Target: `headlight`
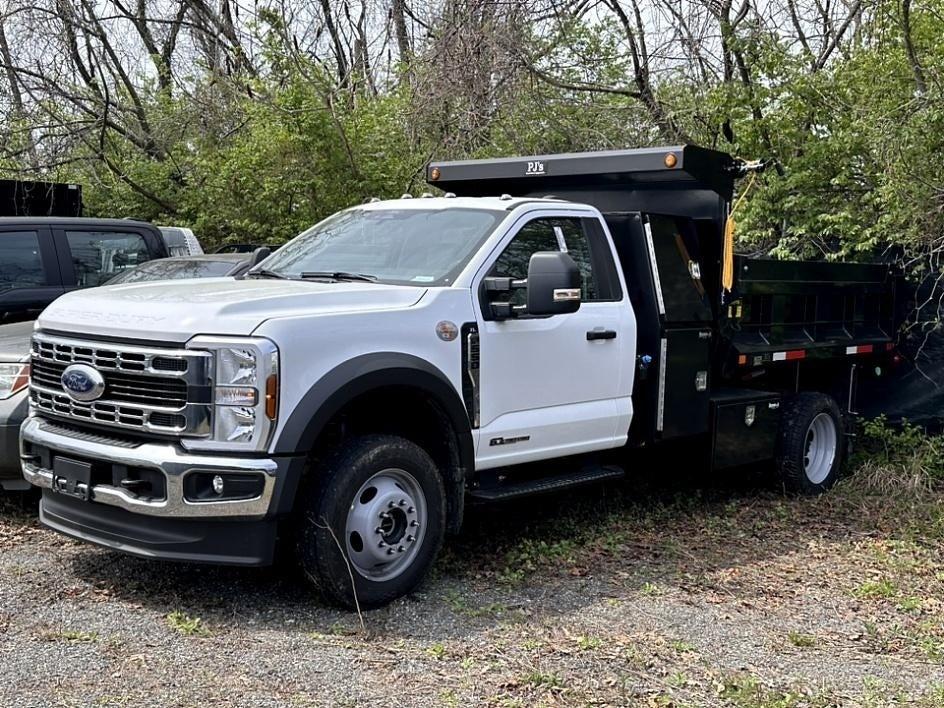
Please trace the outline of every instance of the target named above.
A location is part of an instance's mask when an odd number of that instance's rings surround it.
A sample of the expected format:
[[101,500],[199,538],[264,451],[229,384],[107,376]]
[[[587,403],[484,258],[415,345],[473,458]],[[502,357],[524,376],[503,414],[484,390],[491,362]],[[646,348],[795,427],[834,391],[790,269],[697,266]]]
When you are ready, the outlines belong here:
[[26,388],[29,382],[30,367],[29,363],[0,363],[0,400],[8,399],[16,393]]
[[208,438],[181,440],[185,448],[198,450],[263,450],[267,445],[277,418],[279,365],[277,348],[270,340],[259,338],[229,338],[201,336],[188,341],[187,348],[206,351],[212,356],[210,401],[212,408],[211,422],[212,430]]

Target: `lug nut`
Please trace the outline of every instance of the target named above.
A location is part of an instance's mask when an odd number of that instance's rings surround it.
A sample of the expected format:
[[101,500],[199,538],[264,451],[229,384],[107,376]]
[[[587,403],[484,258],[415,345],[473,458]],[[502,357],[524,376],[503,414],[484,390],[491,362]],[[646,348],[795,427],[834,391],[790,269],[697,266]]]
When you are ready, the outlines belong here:
[[415,537],[412,535],[408,535],[406,538],[407,542],[411,543],[415,541]]
[[397,551],[400,553],[404,552],[405,548],[401,545],[402,546],[398,546]]
[[411,506],[407,509],[407,513],[411,514],[414,513],[415,513],[415,508],[412,506]]
[[400,499],[397,505],[401,507],[406,505],[406,501],[404,499]]
[[387,546],[387,545],[384,541],[380,541],[378,545],[379,548],[383,548]]
[[396,506],[395,502],[391,500],[392,501],[388,502],[388,508],[393,508]]
[[390,555],[394,554],[394,552],[395,552],[393,548],[389,548],[387,551],[387,554]]
[[383,535],[383,531],[382,527],[379,526],[375,528],[375,533],[379,535]]
[[387,512],[380,512],[379,516],[381,519],[385,519],[389,518],[389,513]]
[[410,523],[410,527],[414,527],[414,528],[419,526],[419,522],[415,520],[412,520]]

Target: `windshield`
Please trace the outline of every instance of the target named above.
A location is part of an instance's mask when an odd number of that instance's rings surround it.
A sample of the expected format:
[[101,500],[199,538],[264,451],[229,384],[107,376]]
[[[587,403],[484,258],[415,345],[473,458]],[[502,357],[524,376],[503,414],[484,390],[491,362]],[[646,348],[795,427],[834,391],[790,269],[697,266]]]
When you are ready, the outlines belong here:
[[363,275],[379,282],[412,285],[447,285],[453,282],[475,252],[507,213],[495,210],[454,208],[444,209],[376,209],[354,208],[342,212],[314,226],[283,246],[262,264],[261,270],[289,278],[343,276],[353,274]]
[[108,281],[108,285],[124,283],[195,278],[202,278],[224,276],[234,269],[237,264],[232,261],[196,259],[167,260],[159,259],[141,265],[123,272]]

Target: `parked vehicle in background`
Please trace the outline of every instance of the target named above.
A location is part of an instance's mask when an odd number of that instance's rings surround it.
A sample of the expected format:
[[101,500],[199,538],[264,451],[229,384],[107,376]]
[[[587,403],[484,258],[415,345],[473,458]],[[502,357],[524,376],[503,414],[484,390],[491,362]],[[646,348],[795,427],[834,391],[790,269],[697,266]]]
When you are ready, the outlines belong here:
[[[34,326],[34,320],[0,325],[0,488],[11,490],[27,489],[29,485],[23,477],[19,456],[19,430],[28,413],[28,382],[30,341]],[[268,254],[267,249],[259,249],[254,254],[208,254],[183,257],[156,259],[121,272],[108,281],[108,285],[123,283],[140,283],[157,280],[171,280],[233,276],[241,274]]]
[[160,231],[149,223],[129,220],[52,217],[0,217],[0,323],[33,319],[50,303],[63,294],[72,290],[100,285],[118,273],[152,259],[167,257],[168,251]]
[[29,485],[23,477],[18,453],[20,427],[28,412],[28,394],[27,389],[29,377],[30,339],[34,324],[33,320],[0,326],[0,488],[7,490],[28,490]]
[[280,246],[276,244],[269,244],[262,246],[257,244],[243,243],[232,243],[221,245],[212,252],[218,254],[225,253],[251,253],[262,247],[275,251]]
[[164,226],[158,226],[168,250],[169,256],[190,256],[203,254],[204,250],[192,230],[184,227]]
[[206,254],[158,259],[150,261],[120,273],[105,283],[107,285],[163,280],[178,280],[182,279],[236,276],[248,270],[254,263],[254,253],[240,253],[236,254]]
[[427,177],[445,196],[372,202],[339,212],[292,240],[241,278],[110,287],[70,294],[41,315],[31,346],[31,416],[20,431],[24,477],[42,489],[41,522],[70,536],[146,557],[247,565],[270,564],[282,529],[290,525],[303,572],[328,598],[351,607],[375,607],[411,591],[429,570],[447,532],[459,531],[467,498],[498,501],[623,477],[638,461],[638,450],[680,445],[701,454],[705,474],[740,465],[765,463],[777,469],[786,488],[801,493],[820,493],[837,481],[862,379],[879,375],[895,356],[897,276],[888,265],[783,262],[735,256],[728,219],[736,178],[759,166],[693,146],[430,164]]

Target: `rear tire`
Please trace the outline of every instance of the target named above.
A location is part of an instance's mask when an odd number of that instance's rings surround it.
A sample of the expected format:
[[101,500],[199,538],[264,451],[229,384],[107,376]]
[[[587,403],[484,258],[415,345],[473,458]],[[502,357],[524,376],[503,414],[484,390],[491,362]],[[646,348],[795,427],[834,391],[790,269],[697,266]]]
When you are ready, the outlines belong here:
[[784,486],[790,492],[807,495],[819,494],[831,488],[837,481],[846,451],[846,441],[842,415],[833,397],[819,393],[800,393],[785,399],[783,404],[779,445],[778,466]]
[[306,483],[300,491],[296,522],[296,550],[304,575],[327,599],[350,609],[367,609],[383,605],[412,591],[425,577],[442,545],[445,527],[445,492],[442,478],[434,462],[424,450],[409,440],[392,435],[369,435],[349,440],[308,474]]

